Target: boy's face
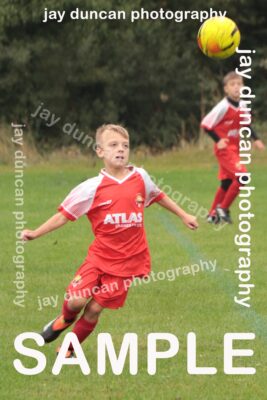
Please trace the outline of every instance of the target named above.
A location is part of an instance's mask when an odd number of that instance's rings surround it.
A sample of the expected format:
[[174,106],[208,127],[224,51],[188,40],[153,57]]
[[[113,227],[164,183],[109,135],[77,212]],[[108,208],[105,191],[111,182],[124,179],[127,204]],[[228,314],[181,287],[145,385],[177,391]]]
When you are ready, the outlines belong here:
[[129,156],[129,139],[125,138],[120,134],[111,130],[107,130],[103,132],[103,133],[98,147],[96,151],[99,158],[102,158],[104,162],[106,167],[118,169],[124,168],[128,164]]
[[225,94],[230,98],[236,101],[239,101],[240,97],[240,90],[243,85],[243,80],[240,78],[236,78],[228,81],[224,87]]

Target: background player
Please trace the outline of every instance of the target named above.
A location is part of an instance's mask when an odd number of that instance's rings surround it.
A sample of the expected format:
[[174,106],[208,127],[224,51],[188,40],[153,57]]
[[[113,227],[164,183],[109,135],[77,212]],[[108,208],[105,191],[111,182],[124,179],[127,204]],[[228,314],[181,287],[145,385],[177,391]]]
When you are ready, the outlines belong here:
[[[58,335],[73,323],[82,309],[83,313],[74,326],[73,331],[81,342],[92,332],[96,325],[100,314],[104,308],[116,309],[123,306],[127,293],[129,280],[136,276],[146,276],[150,271],[150,255],[144,229],[143,218],[144,208],[156,202],[181,218],[184,224],[191,229],[199,227],[195,217],[188,214],[184,211],[157,187],[144,169],[128,165],[129,153],[129,136],[127,130],[117,125],[104,125],[98,129],[96,134],[97,154],[103,161],[105,167],[97,177],[91,178],[82,183],[72,190],[58,208],[59,212],[38,228],[34,230],[23,230],[22,235],[24,240],[30,240],[35,239],[64,225],[69,221],[73,221],[86,214],[91,223],[95,238],[88,251],[86,259],[67,288],[66,295],[61,314],[45,326],[42,335],[47,343],[56,339]],[[74,348],[70,347],[67,356],[72,356]]]
[[[214,152],[217,158],[219,165],[219,173],[218,177],[221,182],[221,186],[217,189],[208,217],[208,222],[212,223],[216,223],[220,221],[224,221],[230,223],[232,222],[230,215],[229,209],[239,192],[240,184],[235,175],[236,172],[246,172],[245,166],[239,164],[239,140],[240,118],[240,109],[242,105],[240,101],[240,90],[243,85],[242,77],[234,72],[229,72],[223,80],[224,91],[226,95],[204,118],[201,123],[206,132],[215,142],[214,148]],[[252,127],[250,127],[251,131],[251,136],[256,147],[261,150],[265,147],[261,140],[260,141]]]

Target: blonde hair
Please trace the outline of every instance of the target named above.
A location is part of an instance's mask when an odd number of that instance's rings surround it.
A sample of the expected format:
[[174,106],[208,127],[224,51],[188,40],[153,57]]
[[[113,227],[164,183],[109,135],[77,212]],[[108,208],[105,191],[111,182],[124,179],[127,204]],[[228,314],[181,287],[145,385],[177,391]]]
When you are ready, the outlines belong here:
[[109,124],[103,124],[103,125],[99,127],[96,131],[95,139],[96,141],[96,146],[99,146],[101,139],[102,136],[105,131],[112,131],[118,133],[126,139],[129,139],[129,134],[127,130],[122,126],[121,125]]
[[239,79],[243,81],[243,78],[238,74],[234,71],[231,71],[225,75],[223,79],[223,86],[226,86],[227,84],[230,80]]

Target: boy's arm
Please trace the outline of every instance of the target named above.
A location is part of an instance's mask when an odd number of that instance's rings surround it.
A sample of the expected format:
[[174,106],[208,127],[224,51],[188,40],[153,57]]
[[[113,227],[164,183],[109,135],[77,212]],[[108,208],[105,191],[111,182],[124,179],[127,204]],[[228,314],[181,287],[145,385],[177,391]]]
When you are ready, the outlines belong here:
[[220,137],[218,136],[214,130],[210,130],[206,128],[204,128],[205,132],[210,136],[215,143],[218,143],[220,141]]
[[220,139],[220,138],[216,133],[215,131],[204,128],[205,132],[212,138],[217,145],[218,150],[219,149],[223,149],[226,148],[229,141],[229,139],[225,138]]
[[193,230],[198,228],[198,223],[196,217],[191,215],[187,213],[181,208],[172,200],[166,195],[157,203],[159,204],[176,215],[180,217],[184,224],[189,228]]
[[34,230],[29,230],[27,229],[22,231],[22,239],[26,241],[35,239],[60,227],[67,223],[70,220],[64,216],[61,212],[58,212],[49,219],[43,224],[36,229]]
[[228,110],[229,104],[228,106],[228,102],[225,98],[217,104],[202,120],[200,125],[216,144],[216,147],[221,150],[227,147],[229,139],[225,138],[220,138],[215,131],[216,126],[222,121],[224,117]]

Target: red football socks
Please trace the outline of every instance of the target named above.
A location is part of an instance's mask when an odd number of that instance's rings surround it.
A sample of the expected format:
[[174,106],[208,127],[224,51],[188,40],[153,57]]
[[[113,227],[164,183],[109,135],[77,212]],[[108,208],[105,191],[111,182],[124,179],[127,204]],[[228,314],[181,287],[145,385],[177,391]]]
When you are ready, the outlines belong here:
[[[80,343],[81,343],[91,334],[95,327],[98,321],[92,323],[87,321],[83,316],[75,323],[73,330],[71,331],[74,333],[75,333]],[[71,345],[70,348],[72,347]]]
[[65,321],[70,321],[74,320],[79,313],[79,311],[74,311],[70,310],[69,306],[68,305],[68,300],[65,300],[63,304],[62,311],[63,316]]
[[220,207],[224,209],[228,209],[233,202],[237,196],[239,192],[240,184],[238,180],[234,180],[230,186],[222,202],[220,203]]
[[210,215],[212,215],[216,208],[216,206],[222,202],[225,196],[226,192],[226,191],[221,188],[223,187],[219,187],[215,195],[215,197],[212,204],[211,208],[209,212]]

